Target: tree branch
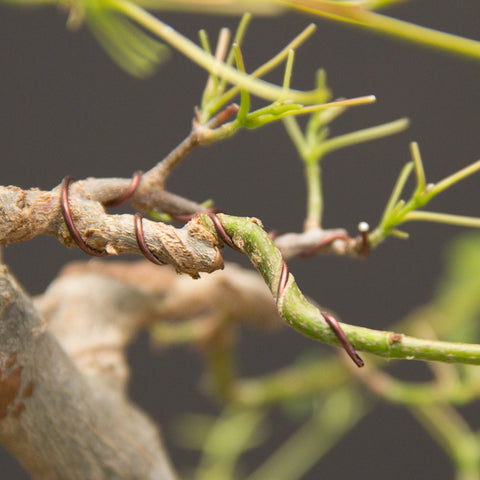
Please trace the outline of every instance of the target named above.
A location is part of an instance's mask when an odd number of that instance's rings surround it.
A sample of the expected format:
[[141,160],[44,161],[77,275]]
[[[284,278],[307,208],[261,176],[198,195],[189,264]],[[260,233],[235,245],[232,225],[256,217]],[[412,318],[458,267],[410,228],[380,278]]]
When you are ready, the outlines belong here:
[[[34,189],[25,191],[15,187],[0,187],[0,245],[28,240],[40,234],[50,234],[70,248],[74,243],[66,226],[61,212],[58,187],[49,192]],[[176,271],[196,277],[199,272],[211,272],[223,266],[223,261],[215,244],[215,238],[195,218],[179,230],[168,225],[147,220],[143,222],[144,237],[151,252],[160,262],[172,265]],[[83,184],[73,184],[69,202],[73,220],[81,236],[91,249],[115,255],[126,253],[141,253],[136,237],[134,219],[132,215],[107,215],[99,202],[87,199],[82,193]]]
[[[97,376],[83,374],[59,344],[57,340],[46,328],[46,324],[29,299],[4,267],[0,268],[0,441],[35,479],[48,480],[82,480],[133,479],[169,480],[175,477],[159,439],[157,430],[146,416],[130,404],[120,391]],[[95,313],[95,321],[101,317],[101,325],[95,325],[98,334],[104,334],[103,328],[121,318],[126,289],[116,292],[124,294],[101,312],[97,311],[95,302],[91,305],[82,297],[83,313]],[[65,324],[76,319],[63,316]],[[103,289],[96,294],[105,294]]]
[[[283,268],[283,259],[281,253],[256,219],[218,215],[218,219],[236,247],[246,254],[264,279],[276,302],[279,313],[290,326],[304,335],[331,345],[340,345],[339,340],[318,309],[307,301],[299,289],[292,274],[288,274],[287,284],[279,296],[278,288]],[[341,323],[341,328],[356,349],[366,351],[382,357],[464,363],[469,364],[480,364],[480,345],[437,341],[417,338],[398,333],[374,330]],[[212,232],[216,232],[216,227],[208,215],[199,216]]]

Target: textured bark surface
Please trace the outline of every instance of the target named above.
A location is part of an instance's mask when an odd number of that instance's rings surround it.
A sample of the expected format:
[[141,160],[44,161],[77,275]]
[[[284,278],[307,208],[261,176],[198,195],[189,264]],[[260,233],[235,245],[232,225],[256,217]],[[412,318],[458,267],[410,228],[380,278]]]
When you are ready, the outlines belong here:
[[143,413],[129,403],[120,389],[97,374],[84,374],[60,345],[33,304],[3,266],[0,272],[0,297],[1,301],[0,322],[0,441],[35,479],[63,480],[76,479],[173,479],[174,475],[159,438],[157,429]]
[[130,372],[125,357],[126,348],[138,331],[156,322],[168,320],[174,323],[199,320],[205,333],[199,341],[211,341],[226,322],[229,328],[236,320],[247,319],[262,327],[278,326],[280,322],[268,290],[257,274],[230,265],[224,270],[197,280],[177,275],[170,267],[160,268],[143,261],[134,263],[95,260],[68,265],[45,293],[32,302],[3,265],[0,270],[0,443],[13,454],[34,479],[63,480],[145,479],[168,480],[176,478],[160,439],[157,428],[146,415],[129,402],[125,391]]
[[[54,235],[60,241],[71,248],[75,244],[65,224],[60,206],[60,190],[57,188],[51,191],[41,191],[37,189],[24,190],[13,186],[0,188],[0,245],[25,241],[42,234]],[[143,220],[143,229],[145,240],[151,252],[160,262],[172,265],[177,272],[186,273],[195,277],[200,272],[211,272],[223,267],[223,262],[215,238],[195,217],[182,228],[178,228],[158,222]],[[72,184],[69,202],[73,220],[81,236],[89,247],[99,252],[105,252],[110,255],[117,255],[125,253],[141,253],[136,237],[133,215],[108,215],[100,202],[89,198],[86,194],[83,183]],[[101,185],[97,183],[98,192],[104,192]]]

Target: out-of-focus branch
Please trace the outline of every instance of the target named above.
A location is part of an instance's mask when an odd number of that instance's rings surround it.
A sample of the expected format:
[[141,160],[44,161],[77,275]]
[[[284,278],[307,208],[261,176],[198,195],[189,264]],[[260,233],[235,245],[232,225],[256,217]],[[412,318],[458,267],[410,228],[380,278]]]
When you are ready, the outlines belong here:
[[[115,385],[79,369],[47,327],[46,323],[31,301],[10,275],[5,267],[0,268],[0,441],[18,460],[34,479],[65,480],[143,479],[168,480],[175,478],[155,427],[148,418],[129,402]],[[117,289],[116,301],[98,310],[99,305],[89,297],[79,296],[81,308],[75,316],[68,317],[75,309],[52,312],[61,314],[65,329],[72,328],[82,315],[92,315],[90,336],[102,335],[123,315],[121,306],[125,305],[126,290]],[[74,289],[67,300],[76,304],[75,300]],[[107,287],[97,291],[97,296],[107,293]],[[109,300],[115,300],[111,294]]]
[[[244,319],[264,328],[281,325],[267,288],[256,274],[234,266],[198,281],[185,276],[178,276],[171,269],[159,268],[144,261],[135,263],[94,261],[71,264],[33,304],[3,266],[0,273],[0,442],[13,453],[34,479],[65,480],[142,479],[169,480],[174,478],[155,426],[127,400],[126,389],[129,372],[125,354],[127,346],[140,329],[168,320],[173,324],[183,321],[223,316],[227,326]],[[200,337],[200,345],[215,341],[215,335]]]

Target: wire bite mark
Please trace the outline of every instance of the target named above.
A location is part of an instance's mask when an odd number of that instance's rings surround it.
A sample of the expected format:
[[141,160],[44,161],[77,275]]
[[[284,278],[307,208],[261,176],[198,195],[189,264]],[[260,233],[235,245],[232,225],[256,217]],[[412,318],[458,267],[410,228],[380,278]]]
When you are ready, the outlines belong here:
[[351,343],[348,339],[345,333],[336,319],[331,315],[325,312],[320,312],[338,339],[344,349],[356,365],[360,368],[364,366],[364,360],[360,357]]
[[68,176],[63,179],[61,186],[61,204],[62,216],[72,238],[79,248],[87,254],[98,257],[108,256],[109,255],[106,251],[100,252],[93,249],[86,244],[74,223],[71,212],[69,202],[69,188],[74,179]]
[[150,261],[155,264],[160,265],[164,265],[164,263],[159,260],[153,255],[145,241],[144,237],[143,228],[143,221],[141,216],[138,212],[134,217],[135,221],[135,233],[138,246],[144,256]]
[[139,170],[134,173],[132,177],[131,182],[127,189],[118,197],[109,201],[102,203],[106,207],[114,207],[119,206],[123,204],[129,200],[135,193],[142,178],[143,172]]

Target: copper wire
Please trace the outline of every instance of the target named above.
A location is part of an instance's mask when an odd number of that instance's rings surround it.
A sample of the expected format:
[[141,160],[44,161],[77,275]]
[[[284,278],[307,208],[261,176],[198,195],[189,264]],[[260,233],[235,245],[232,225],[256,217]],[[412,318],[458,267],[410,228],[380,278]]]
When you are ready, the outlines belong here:
[[325,247],[326,247],[332,243],[337,240],[348,240],[351,238],[345,233],[331,233],[326,235],[316,244],[308,248],[301,253],[301,257],[309,257],[315,255]]
[[[72,238],[81,250],[90,255],[98,257],[108,256],[109,255],[106,251],[100,252],[89,247],[83,239],[80,233],[76,227],[72,217],[69,201],[69,188],[74,179],[68,176],[63,181],[61,187],[61,206],[63,218]],[[119,206],[129,200],[134,194],[141,180],[143,173],[137,170],[133,175],[129,186],[121,195],[114,199],[103,203],[105,207]],[[153,256],[145,242],[143,234],[143,227],[141,217],[137,214],[135,218],[135,231],[138,245],[143,254],[151,261],[158,264],[162,264]],[[137,215],[140,217],[139,221]]]
[[[75,225],[72,216],[69,203],[69,188],[74,179],[68,176],[63,179],[61,186],[61,208],[63,218],[72,238],[80,249],[91,256],[101,257],[109,255],[106,251],[100,252],[91,248],[86,244]],[[346,352],[358,367],[362,367],[365,363],[357,353],[336,319],[328,313],[320,312],[336,336]],[[135,233],[138,246],[145,257],[154,264],[161,265],[165,264],[153,255],[145,241],[143,230],[142,216],[138,213],[134,215],[135,223]],[[142,171],[136,171],[129,186],[119,197],[103,204],[108,207],[121,205],[133,196],[140,182],[142,175]],[[211,218],[218,235],[226,245],[237,251],[241,251],[232,241],[220,221],[215,211],[209,210],[206,214]],[[289,273],[287,263],[283,260],[282,268],[277,289],[277,302],[284,292],[288,279]],[[367,256],[369,251],[368,230],[360,232],[362,236],[362,254]],[[309,255],[312,250],[316,251],[323,246],[341,237],[337,235],[324,240],[305,254]],[[178,216],[174,218],[188,220],[194,216]]]
[[285,289],[286,285],[288,281],[288,277],[289,273],[287,265],[285,261],[283,260],[282,268],[281,272],[277,289],[277,304],[279,299],[283,293]]
[[135,233],[138,246],[141,251],[146,258],[153,263],[160,265],[164,265],[164,263],[159,260],[153,255],[145,241],[144,237],[143,228],[143,223],[141,215],[138,213],[134,215],[135,221]]
[[[179,215],[173,214],[169,214],[173,219],[181,222],[186,223],[192,219],[197,213],[191,213],[193,214]],[[219,213],[223,213],[220,209],[212,208],[208,208],[206,209],[198,212],[198,214],[207,214],[207,215],[212,213],[215,214]]]
[[105,207],[114,207],[119,206],[123,204],[129,200],[134,194],[142,178],[143,172],[139,170],[139,171],[134,172],[130,184],[124,192],[118,197],[106,202],[102,202]]
[[[364,367],[364,362],[362,359],[357,353],[354,347],[348,339],[345,333],[336,319],[328,313],[320,312],[323,317],[331,328],[346,352],[358,367]],[[208,216],[212,219],[218,234],[223,241],[232,248],[239,250],[233,243],[215,213],[208,213]],[[289,274],[288,267],[285,261],[283,259],[282,268],[278,284],[276,300],[277,304],[284,292],[288,281]]]
[[345,333],[336,319],[330,314],[325,312],[321,312],[321,314],[335,334],[344,349],[353,361],[358,367],[364,367],[364,360],[360,357],[351,343],[348,339]]
[[75,225],[72,216],[69,203],[69,190],[70,184],[74,181],[72,177],[68,176],[63,179],[61,186],[61,209],[63,218],[72,238],[80,249],[91,256],[101,257],[109,255],[106,251],[100,252],[91,248],[86,244]]
[[218,235],[223,241],[223,242],[231,248],[237,251],[241,252],[241,250],[234,244],[222,225],[216,213],[210,211],[207,214],[213,222],[216,229]]

